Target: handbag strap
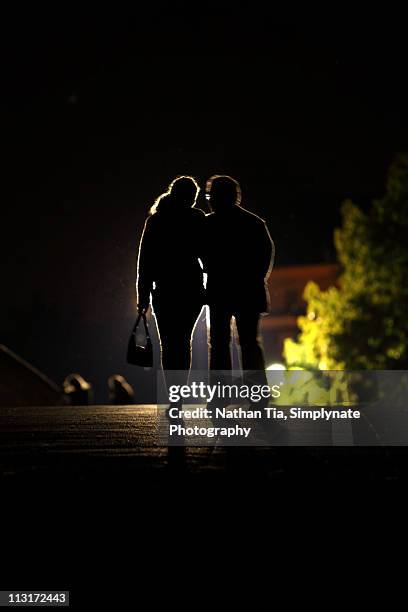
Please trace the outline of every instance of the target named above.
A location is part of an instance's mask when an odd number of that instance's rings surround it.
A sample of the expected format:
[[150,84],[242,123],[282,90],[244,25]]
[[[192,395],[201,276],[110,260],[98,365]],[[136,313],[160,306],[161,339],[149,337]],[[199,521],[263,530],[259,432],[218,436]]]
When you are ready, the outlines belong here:
[[144,314],[139,314],[137,319],[134,325],[132,332],[133,335],[135,335],[136,331],[140,321],[141,318],[143,321],[146,337],[146,338],[150,340],[150,336],[147,324],[146,315]]

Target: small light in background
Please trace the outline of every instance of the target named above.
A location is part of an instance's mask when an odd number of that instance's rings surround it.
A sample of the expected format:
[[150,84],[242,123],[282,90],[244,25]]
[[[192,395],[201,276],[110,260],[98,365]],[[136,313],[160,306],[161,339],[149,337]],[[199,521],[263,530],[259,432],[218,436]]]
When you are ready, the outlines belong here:
[[272,363],[274,364],[270,364],[267,368],[267,370],[273,370],[282,371],[286,370],[285,366],[283,364],[279,363]]
[[70,104],[75,104],[77,103],[79,98],[77,94],[74,92],[67,97],[67,103]]

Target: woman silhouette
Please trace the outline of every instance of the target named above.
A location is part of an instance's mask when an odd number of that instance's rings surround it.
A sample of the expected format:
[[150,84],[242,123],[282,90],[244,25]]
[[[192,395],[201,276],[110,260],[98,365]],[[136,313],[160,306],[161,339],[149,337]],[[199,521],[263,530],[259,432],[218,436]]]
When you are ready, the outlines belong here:
[[145,224],[139,247],[137,285],[138,303],[138,313],[146,313],[150,304],[150,297],[160,336],[162,366],[164,370],[189,370],[191,362],[191,338],[196,321],[205,302],[202,263],[202,253],[204,245],[204,231],[205,215],[201,210],[194,208],[199,191],[198,185],[194,178],[187,176],[176,177],[170,185],[167,191],[159,197],[150,212]]

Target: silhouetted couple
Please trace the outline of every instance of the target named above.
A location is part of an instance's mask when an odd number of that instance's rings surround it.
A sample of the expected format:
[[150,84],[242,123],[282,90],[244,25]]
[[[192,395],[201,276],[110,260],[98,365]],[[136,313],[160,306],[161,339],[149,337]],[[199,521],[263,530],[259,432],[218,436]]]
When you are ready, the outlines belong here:
[[[189,370],[191,361],[191,340],[194,327],[203,305],[208,304],[210,311],[210,370],[231,371],[231,318],[235,318],[241,351],[242,370],[254,372],[257,384],[266,384],[264,356],[258,338],[259,316],[268,310],[269,299],[266,282],[273,264],[274,246],[264,220],[241,206],[241,188],[232,177],[216,175],[207,180],[206,197],[212,212],[206,215],[195,206],[200,187],[192,177],[184,176],[176,178],[170,185],[167,192],[160,196],[152,208],[145,224],[139,248],[137,291],[139,312],[147,312],[151,300],[161,340],[162,364],[164,370]],[[204,288],[204,272],[207,276],[206,288]]]

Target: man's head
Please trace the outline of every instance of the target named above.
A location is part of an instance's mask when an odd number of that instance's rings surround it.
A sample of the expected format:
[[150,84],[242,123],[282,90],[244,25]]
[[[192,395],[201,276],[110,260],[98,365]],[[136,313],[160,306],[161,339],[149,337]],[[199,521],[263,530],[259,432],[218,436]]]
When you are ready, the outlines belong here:
[[226,175],[214,175],[207,180],[206,187],[206,198],[211,209],[216,212],[223,212],[231,208],[236,205],[239,205],[241,201],[241,189],[239,183],[231,177]]

